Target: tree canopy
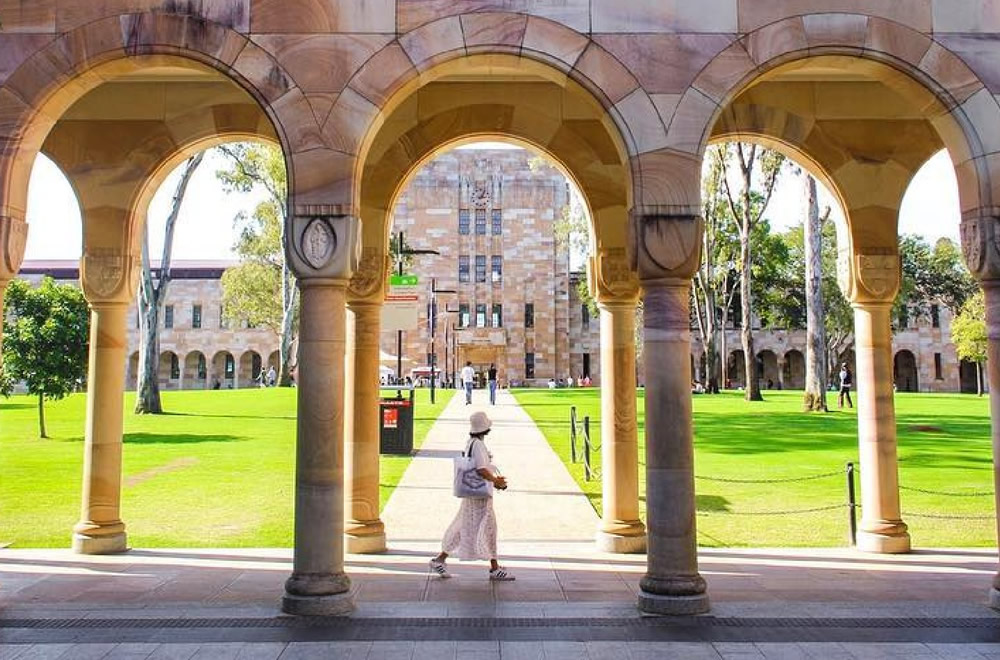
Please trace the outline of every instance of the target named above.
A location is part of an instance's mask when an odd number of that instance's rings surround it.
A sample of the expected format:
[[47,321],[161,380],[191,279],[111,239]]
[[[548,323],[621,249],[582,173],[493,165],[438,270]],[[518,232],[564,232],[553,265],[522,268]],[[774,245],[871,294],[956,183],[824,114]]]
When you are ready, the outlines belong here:
[[44,399],[62,399],[81,386],[86,377],[89,339],[89,309],[82,293],[78,288],[68,285],[61,285],[46,276],[36,288],[23,280],[12,280],[6,290],[3,326],[3,361],[5,377],[14,382],[23,382],[29,393],[39,397],[40,437],[47,437],[44,421]]

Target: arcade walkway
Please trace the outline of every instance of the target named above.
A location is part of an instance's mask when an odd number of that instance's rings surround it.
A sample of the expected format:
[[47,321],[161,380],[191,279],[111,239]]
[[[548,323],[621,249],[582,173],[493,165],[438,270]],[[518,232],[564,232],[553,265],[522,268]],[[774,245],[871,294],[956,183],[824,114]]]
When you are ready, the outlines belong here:
[[490,584],[482,562],[453,562],[451,581],[428,575],[427,563],[456,506],[450,494],[452,454],[464,439],[468,414],[485,404],[485,393],[476,391],[476,405],[466,407],[458,394],[430,434],[384,512],[390,550],[384,555],[347,555],[358,610],[350,619],[316,620],[280,616],[278,596],[290,570],[290,549],[136,550],[118,556],[80,556],[65,550],[0,549],[0,660],[95,659],[159,660],[349,658],[519,659],[772,658],[871,658],[894,657],[1000,658],[1000,615],[986,607],[983,585],[995,570],[996,554],[992,549],[935,550],[895,556],[864,555],[847,549],[703,549],[698,560],[714,599],[711,615],[665,619],[640,617],[635,605],[639,579],[645,572],[645,557],[597,553],[591,538],[598,518],[527,416],[506,393],[487,412],[496,420],[489,441],[497,463],[510,478],[512,490],[497,495],[501,559],[517,576],[516,583]]

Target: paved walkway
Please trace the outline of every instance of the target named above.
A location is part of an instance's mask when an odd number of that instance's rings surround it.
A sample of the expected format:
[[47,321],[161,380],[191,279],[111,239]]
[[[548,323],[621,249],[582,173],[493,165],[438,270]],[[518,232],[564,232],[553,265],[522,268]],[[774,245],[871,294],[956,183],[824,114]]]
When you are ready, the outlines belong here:
[[315,620],[279,616],[278,602],[292,563],[289,549],[137,550],[118,556],[77,556],[66,550],[0,549],[0,660],[163,660],[347,658],[580,660],[678,658],[1000,658],[1000,615],[985,606],[986,593],[998,562],[993,549],[934,550],[896,556],[864,555],[848,549],[702,549],[699,562],[713,602],[711,615],[678,619],[641,617],[635,607],[637,585],[645,569],[644,556],[615,556],[596,552],[591,539],[597,517],[529,419],[504,392],[497,406],[488,410],[497,426],[489,441],[497,463],[511,479],[511,491],[497,495],[502,560],[518,575],[516,583],[490,584],[480,562],[455,563],[452,581],[430,576],[426,564],[457,505],[450,494],[451,457],[464,440],[468,415],[475,409],[456,397],[432,432],[384,513],[391,548],[385,555],[346,557],[358,609],[351,619]]
[[438,541],[458,509],[459,500],[452,496],[453,458],[463,450],[468,439],[469,417],[475,411],[484,410],[494,422],[487,442],[496,464],[509,481],[508,491],[496,493],[494,501],[500,535],[500,553],[506,541],[588,541],[593,539],[599,522],[594,509],[531,419],[510,393],[503,390],[497,392],[497,405],[490,407],[486,390],[476,390],[473,394],[473,405],[465,405],[463,392],[457,392],[428,434],[422,447],[409,466],[382,513],[390,548],[411,541]]

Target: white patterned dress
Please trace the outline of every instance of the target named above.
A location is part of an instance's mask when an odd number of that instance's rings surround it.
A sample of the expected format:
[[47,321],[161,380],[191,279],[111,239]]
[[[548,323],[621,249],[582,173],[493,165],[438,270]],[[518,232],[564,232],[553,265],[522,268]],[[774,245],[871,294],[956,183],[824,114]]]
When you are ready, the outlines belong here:
[[[497,558],[497,523],[493,507],[493,497],[492,496],[480,498],[462,498],[459,510],[446,531],[442,543],[442,551],[464,560],[488,560]],[[487,449],[484,440],[472,440],[470,450],[477,469],[487,468],[495,472],[491,462],[492,456]]]

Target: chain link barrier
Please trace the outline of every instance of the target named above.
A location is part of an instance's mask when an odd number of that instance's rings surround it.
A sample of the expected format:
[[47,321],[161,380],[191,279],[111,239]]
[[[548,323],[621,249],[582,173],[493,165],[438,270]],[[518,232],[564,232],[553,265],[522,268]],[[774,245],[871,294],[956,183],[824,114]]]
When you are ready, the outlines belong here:
[[939,491],[899,485],[899,490],[911,491],[931,495],[951,497],[978,497],[993,496],[993,491],[981,491],[955,492]]
[[802,482],[828,478],[843,475],[843,471],[838,470],[830,472],[800,477],[773,478],[767,479],[742,479],[702,476],[703,475],[695,475],[695,479],[699,480],[723,483],[742,484],[770,484],[779,483]]

